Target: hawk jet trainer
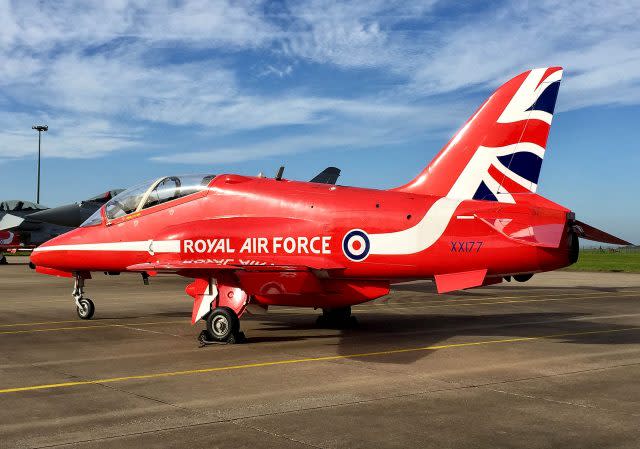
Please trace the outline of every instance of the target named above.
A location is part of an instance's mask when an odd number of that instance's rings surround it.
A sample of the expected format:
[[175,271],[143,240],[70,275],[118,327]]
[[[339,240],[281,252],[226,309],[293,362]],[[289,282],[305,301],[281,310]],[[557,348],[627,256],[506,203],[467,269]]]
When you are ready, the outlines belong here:
[[502,85],[479,108],[425,169],[407,184],[387,191],[287,180],[279,176],[274,179],[228,174],[166,177],[128,189],[106,203],[80,227],[37,247],[31,255],[32,267],[41,273],[74,278],[73,296],[79,317],[88,320],[94,313],[94,303],[85,296],[85,284],[93,272],[140,272],[145,280],[160,273],[172,273],[192,279],[185,292],[193,298],[192,324],[204,319],[207,328],[200,336],[210,341],[233,342],[242,338],[239,319],[247,312],[264,311],[273,305],[321,308],[325,322],[338,323],[350,320],[351,306],[386,295],[393,283],[414,279],[433,279],[439,293],[484,286],[508,280],[527,281],[533,274],[565,267],[577,261],[580,237],[615,244],[629,243],[578,221],[571,210],[535,194],[562,74],[560,66],[528,70]]

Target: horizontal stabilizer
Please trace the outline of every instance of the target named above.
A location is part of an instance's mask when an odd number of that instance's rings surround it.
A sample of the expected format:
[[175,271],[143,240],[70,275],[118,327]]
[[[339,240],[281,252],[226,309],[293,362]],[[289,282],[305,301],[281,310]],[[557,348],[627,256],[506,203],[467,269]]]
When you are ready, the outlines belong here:
[[603,243],[619,245],[631,245],[631,243],[620,238],[614,236],[596,228],[580,221],[576,220],[573,228],[576,233],[579,237],[584,239]]

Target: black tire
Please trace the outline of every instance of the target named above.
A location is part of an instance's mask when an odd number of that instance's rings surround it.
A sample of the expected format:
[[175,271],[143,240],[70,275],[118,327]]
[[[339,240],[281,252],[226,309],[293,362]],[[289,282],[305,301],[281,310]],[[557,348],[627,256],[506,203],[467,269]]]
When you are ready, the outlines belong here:
[[95,307],[93,302],[88,298],[83,298],[79,300],[80,306],[81,307],[77,307],[77,311],[78,317],[84,320],[88,320],[92,318],[95,311]]
[[351,315],[351,306],[336,308],[328,308],[322,309],[324,318],[331,322],[349,322]]
[[212,310],[207,317],[206,322],[206,327],[210,338],[215,341],[222,342],[234,343],[238,340],[239,332],[239,320],[234,311],[226,307],[219,307]]
[[0,265],[8,265],[8,262],[6,256],[2,255],[0,258]]
[[518,282],[525,282],[529,280],[533,277],[533,273],[529,273],[525,274],[522,274],[514,275],[513,278],[514,279]]
[[345,328],[353,326],[358,322],[351,314],[351,306],[346,307],[336,308],[326,308],[322,309],[322,314],[317,318],[316,322],[317,326],[335,328]]

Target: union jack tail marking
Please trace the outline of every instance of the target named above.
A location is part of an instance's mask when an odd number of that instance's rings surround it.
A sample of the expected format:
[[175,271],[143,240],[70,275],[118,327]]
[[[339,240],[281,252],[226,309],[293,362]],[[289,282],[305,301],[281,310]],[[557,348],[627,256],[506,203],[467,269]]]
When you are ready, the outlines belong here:
[[514,202],[512,194],[536,191],[562,74],[562,67],[532,69],[515,77],[495,91],[445,146],[427,168],[410,183],[397,189],[402,191],[443,196],[462,200],[469,199]]

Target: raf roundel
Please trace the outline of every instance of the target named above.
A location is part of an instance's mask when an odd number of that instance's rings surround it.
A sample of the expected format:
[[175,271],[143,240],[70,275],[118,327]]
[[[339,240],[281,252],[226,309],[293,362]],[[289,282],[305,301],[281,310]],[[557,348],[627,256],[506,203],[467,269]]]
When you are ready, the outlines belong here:
[[358,262],[363,261],[368,255],[371,247],[369,237],[363,230],[357,229],[353,229],[345,234],[342,243],[343,252],[348,259]]

